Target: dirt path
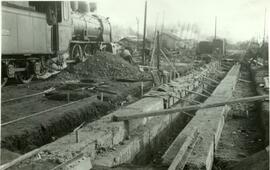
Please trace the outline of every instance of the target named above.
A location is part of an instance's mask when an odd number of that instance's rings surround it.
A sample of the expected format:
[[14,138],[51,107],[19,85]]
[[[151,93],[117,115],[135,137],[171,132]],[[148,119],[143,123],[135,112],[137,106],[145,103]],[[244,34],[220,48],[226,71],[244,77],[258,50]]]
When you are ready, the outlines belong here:
[[[247,157],[259,151],[263,148],[263,136],[262,132],[260,128],[259,113],[255,103],[244,103],[242,104],[238,104],[232,105],[232,109],[227,116],[226,120],[217,149],[215,153],[215,158],[213,168],[213,170],[219,170],[224,169],[233,164],[238,162]],[[235,91],[233,95],[235,98],[252,96],[256,95],[255,89],[252,83],[238,81]],[[241,79],[251,81],[250,74],[247,69],[241,68]]]

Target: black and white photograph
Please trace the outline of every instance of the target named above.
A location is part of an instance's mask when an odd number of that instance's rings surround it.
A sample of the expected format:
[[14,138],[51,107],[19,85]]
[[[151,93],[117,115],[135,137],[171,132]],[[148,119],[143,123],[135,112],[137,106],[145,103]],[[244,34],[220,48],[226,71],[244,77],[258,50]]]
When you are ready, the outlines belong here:
[[270,0],[93,0],[75,1],[37,0],[29,1],[15,0],[7,1],[1,0],[1,7],[1,113],[1,139],[0,170],[222,170],[269,170],[269,56]]

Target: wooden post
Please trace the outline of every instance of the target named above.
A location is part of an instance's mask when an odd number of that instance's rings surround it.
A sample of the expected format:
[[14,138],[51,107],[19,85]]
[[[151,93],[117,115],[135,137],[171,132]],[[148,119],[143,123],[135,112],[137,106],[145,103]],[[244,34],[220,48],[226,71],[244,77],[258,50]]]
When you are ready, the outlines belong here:
[[101,95],[100,98],[101,96],[101,101],[105,100],[104,99],[104,95],[102,91],[100,95]]
[[159,31],[157,31],[157,40],[156,38],[157,44],[157,54],[156,52],[157,58],[157,70],[160,70],[160,49],[159,36]]
[[141,98],[144,94],[144,84],[142,80],[141,85]]
[[171,96],[169,96],[167,102],[167,108],[169,109],[171,106]]
[[[175,97],[173,95],[173,104],[175,104]],[[175,95],[175,88],[173,86],[173,92]]]
[[124,120],[124,126],[126,130],[126,139],[129,140],[130,136],[130,125],[129,120]]
[[[188,135],[181,147],[179,151],[176,155],[172,162],[171,163],[168,169],[169,170],[180,170],[184,169],[185,165],[188,160],[188,159],[192,152],[199,138],[199,133],[197,128],[193,129],[189,137]],[[166,157],[164,154],[162,157]]]
[[75,133],[76,139],[76,143],[79,143],[79,130],[76,130]]
[[145,5],[144,20],[144,25],[143,40],[143,50],[142,61],[142,65],[145,65],[145,44],[146,30],[146,26],[147,12],[147,1],[145,1]]
[[67,94],[67,101],[69,104],[70,100],[70,91],[68,91]]
[[163,108],[166,109],[168,108],[167,101],[167,99],[163,99]]

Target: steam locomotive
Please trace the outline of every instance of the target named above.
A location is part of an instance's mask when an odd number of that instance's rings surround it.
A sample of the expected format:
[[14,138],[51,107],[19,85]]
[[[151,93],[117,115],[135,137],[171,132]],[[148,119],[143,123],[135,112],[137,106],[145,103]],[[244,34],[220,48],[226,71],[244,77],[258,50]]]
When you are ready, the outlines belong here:
[[2,65],[1,76],[2,86],[6,83],[9,78],[14,78],[23,83],[29,83],[33,77],[37,77],[46,73],[51,64],[61,67],[63,60],[67,58],[69,62],[76,62],[85,61],[88,56],[93,54],[98,50],[103,49],[112,52],[112,43],[111,26],[108,18],[93,14],[96,7],[94,3],[67,1],[60,2],[58,1],[19,1],[21,2],[12,1],[8,2],[2,2]]

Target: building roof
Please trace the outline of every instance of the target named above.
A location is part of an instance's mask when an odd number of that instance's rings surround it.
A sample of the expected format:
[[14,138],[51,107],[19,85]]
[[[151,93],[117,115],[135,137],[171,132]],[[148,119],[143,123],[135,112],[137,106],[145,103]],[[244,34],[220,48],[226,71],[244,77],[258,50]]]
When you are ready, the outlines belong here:
[[179,41],[182,39],[175,34],[167,32],[163,32],[162,34],[161,32],[161,36],[167,36],[175,40]]

